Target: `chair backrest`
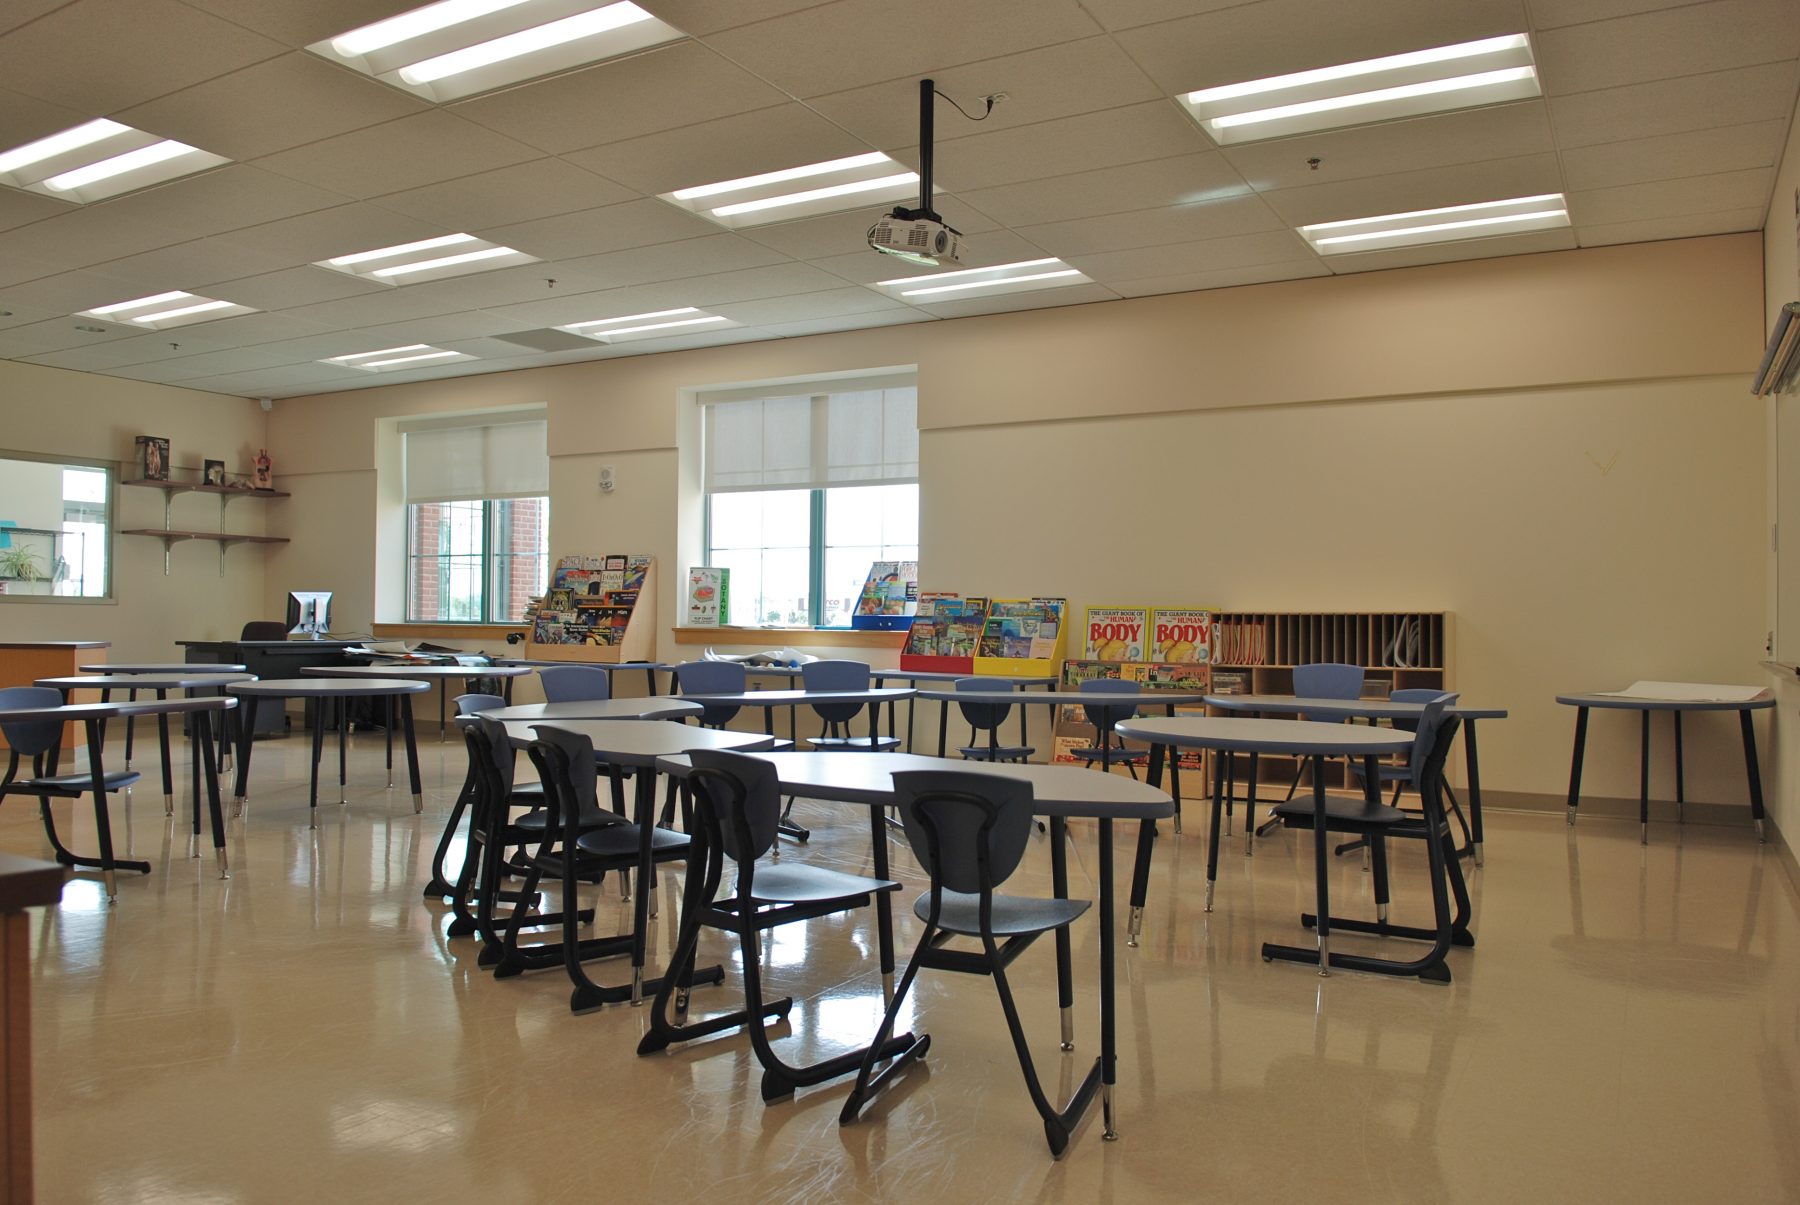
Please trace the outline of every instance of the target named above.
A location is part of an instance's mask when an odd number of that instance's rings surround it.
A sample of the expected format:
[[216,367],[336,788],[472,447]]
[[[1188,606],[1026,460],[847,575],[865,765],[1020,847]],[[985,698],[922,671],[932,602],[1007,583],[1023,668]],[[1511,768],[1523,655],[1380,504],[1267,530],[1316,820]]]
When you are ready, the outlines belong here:
[[897,772],[893,776],[894,791],[909,844],[931,879],[933,891],[943,888],[968,894],[989,893],[1003,883],[1019,866],[1032,830],[1033,789],[1028,781],[972,772],[926,770]]
[[[1361,696],[1364,678],[1363,667],[1339,663],[1315,663],[1295,666],[1293,670],[1293,689],[1295,697],[1354,700]],[[1345,717],[1332,715],[1302,715],[1302,719],[1318,722],[1342,722]]]
[[[867,663],[851,660],[821,660],[802,664],[801,669],[802,688],[808,691],[861,691],[869,689],[871,672]],[[861,703],[837,703],[833,704],[812,704],[814,711],[827,721],[844,722],[854,718],[862,709]]]
[[[1388,695],[1391,702],[1428,704],[1445,693],[1435,688],[1403,688],[1394,690]],[[1413,732],[1419,731],[1417,719],[1397,718],[1390,722],[1395,730]],[[1447,696],[1450,703],[1454,704],[1459,698],[1458,694],[1452,693]]]
[[572,702],[605,701],[610,699],[610,674],[605,670],[589,666],[559,666],[539,669],[539,676],[546,700],[550,702]]
[[510,794],[513,786],[516,758],[503,723],[491,719],[471,716],[464,730],[478,734],[481,751],[488,759],[483,769],[495,775],[495,784],[503,799]]
[[[558,793],[561,818],[566,822],[571,814],[589,824],[603,818],[598,801],[597,785],[599,774],[592,740],[586,735],[545,725],[532,725],[536,739],[531,747],[531,756],[547,789]],[[555,756],[545,756],[545,751],[553,751]]]
[[[1118,705],[1084,707],[1085,717],[1097,728],[1109,732],[1117,722],[1133,718],[1137,712],[1136,705]],[[1136,694],[1142,689],[1139,683],[1118,679],[1101,678],[1082,681],[1077,689],[1084,694]]]
[[1429,817],[1434,813],[1441,816],[1443,811],[1441,797],[1443,770],[1461,722],[1461,716],[1441,716],[1435,727],[1435,739],[1426,752],[1419,753],[1415,743],[1414,783]]
[[776,844],[782,803],[778,773],[768,762],[738,753],[719,750],[695,750],[688,754],[696,772],[689,779],[700,807],[709,812],[716,824],[721,848],[736,863],[753,863]]
[[[62,722],[54,720],[21,721],[0,724],[0,731],[9,746],[22,756],[34,758],[57,745],[61,736]],[[0,710],[55,707],[63,704],[62,692],[50,687],[17,686],[0,689]]]
[[[1415,738],[1409,754],[1409,766],[1412,772],[1412,785],[1422,791],[1429,761],[1440,752],[1447,754],[1449,742],[1445,737],[1445,728],[1453,736],[1459,717],[1446,718],[1443,714],[1446,708],[1456,700],[1457,695],[1450,693],[1438,693],[1425,702],[1414,731]],[[1444,757],[1438,756],[1436,769],[1441,772]]]
[[[702,660],[678,664],[674,672],[678,692],[683,695],[723,694],[742,694],[747,688],[747,673],[742,663],[721,661]],[[737,705],[702,703],[701,724],[718,728],[729,722],[741,710]]]
[[467,716],[479,711],[497,709],[506,706],[503,696],[484,693],[465,693],[454,697],[458,716]]
[[[985,732],[999,727],[1011,713],[1011,705],[1002,705],[979,703],[958,703],[962,716],[974,729]],[[955,680],[954,689],[958,691],[1016,691],[1017,685],[1009,679],[986,677],[967,677]]]
[[243,625],[240,635],[240,641],[283,641],[288,638],[289,628],[285,622],[275,621],[249,621]]

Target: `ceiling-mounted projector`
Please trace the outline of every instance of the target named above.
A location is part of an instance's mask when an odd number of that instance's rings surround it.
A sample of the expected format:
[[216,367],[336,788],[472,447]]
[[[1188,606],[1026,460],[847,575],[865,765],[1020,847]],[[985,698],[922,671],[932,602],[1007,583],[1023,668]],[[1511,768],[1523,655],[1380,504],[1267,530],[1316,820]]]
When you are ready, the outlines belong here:
[[896,209],[892,214],[882,216],[868,231],[868,244],[877,251],[914,263],[929,266],[961,263],[961,233],[931,216],[916,216],[917,211]]

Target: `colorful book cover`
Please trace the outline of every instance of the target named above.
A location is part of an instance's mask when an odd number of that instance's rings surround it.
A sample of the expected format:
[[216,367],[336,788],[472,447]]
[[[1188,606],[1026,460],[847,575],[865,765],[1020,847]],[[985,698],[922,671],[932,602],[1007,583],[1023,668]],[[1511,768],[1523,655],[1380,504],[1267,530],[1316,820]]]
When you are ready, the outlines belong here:
[[627,569],[630,559],[626,554],[609,554],[604,557],[604,562],[602,567],[604,571],[622,573]]
[[718,627],[725,623],[729,615],[729,569],[703,566],[689,568],[686,619],[687,626],[702,627]]
[[904,651],[908,656],[937,656],[949,618],[948,611],[940,613],[939,604],[961,600],[955,592],[928,592],[919,595],[913,621],[908,630],[907,642]]
[[640,591],[643,587],[652,558],[646,554],[635,554],[628,557],[624,577],[623,589],[631,591]]
[[1047,659],[1054,656],[1062,620],[1063,602],[1055,599],[1036,598],[1025,600],[996,600],[991,604],[976,655],[984,658]]
[[1212,653],[1214,612],[1203,608],[1170,608],[1158,607],[1151,614],[1152,639],[1148,656],[1159,662],[1209,663],[1213,660]]
[[974,657],[988,618],[988,601],[981,598],[967,598],[953,602],[940,604],[940,613],[945,615],[946,620],[940,639],[938,655],[960,657]]
[[1090,659],[1127,662],[1144,660],[1149,613],[1148,608],[1114,607],[1089,607],[1086,611],[1086,628],[1084,656]]

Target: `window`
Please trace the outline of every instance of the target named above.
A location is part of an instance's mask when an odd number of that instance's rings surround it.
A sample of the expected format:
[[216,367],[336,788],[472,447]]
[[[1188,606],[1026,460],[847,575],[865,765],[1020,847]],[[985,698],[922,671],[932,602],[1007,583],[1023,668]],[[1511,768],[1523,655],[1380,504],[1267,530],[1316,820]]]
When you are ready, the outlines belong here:
[[830,393],[764,397],[727,396],[705,399],[706,564],[731,570],[729,624],[745,626],[846,626],[873,560],[918,560],[918,515],[916,389],[909,380],[891,379]]
[[416,622],[504,623],[521,621],[529,599],[544,592],[548,570],[548,460],[545,448],[546,425],[540,418],[521,421],[496,421],[485,425],[431,426],[405,431],[404,458],[408,506],[407,619]]
[[101,466],[22,458],[0,460],[0,596],[19,597],[105,598],[109,596],[109,504],[112,492],[111,469]]

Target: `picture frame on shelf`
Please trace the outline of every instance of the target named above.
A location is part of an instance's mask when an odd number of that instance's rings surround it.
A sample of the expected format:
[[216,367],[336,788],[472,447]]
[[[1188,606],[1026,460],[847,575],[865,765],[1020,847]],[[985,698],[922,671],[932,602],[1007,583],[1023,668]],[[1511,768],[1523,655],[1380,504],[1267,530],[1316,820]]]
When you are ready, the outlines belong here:
[[151,481],[169,481],[170,453],[170,443],[167,438],[140,434],[135,440],[141,479]]
[[210,486],[225,487],[227,483],[225,465],[222,460],[206,459],[203,462],[203,483]]

